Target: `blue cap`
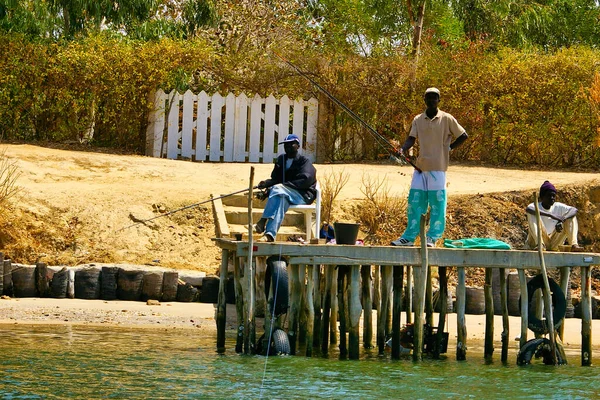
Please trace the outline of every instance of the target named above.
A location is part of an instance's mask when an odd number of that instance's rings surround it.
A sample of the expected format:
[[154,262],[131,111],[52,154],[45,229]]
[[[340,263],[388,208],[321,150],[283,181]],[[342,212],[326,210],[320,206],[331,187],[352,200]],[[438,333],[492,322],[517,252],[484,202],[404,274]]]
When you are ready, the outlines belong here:
[[279,142],[279,144],[282,144],[290,142],[294,142],[294,141],[300,144],[300,139],[297,135],[293,134],[288,134],[282,142]]

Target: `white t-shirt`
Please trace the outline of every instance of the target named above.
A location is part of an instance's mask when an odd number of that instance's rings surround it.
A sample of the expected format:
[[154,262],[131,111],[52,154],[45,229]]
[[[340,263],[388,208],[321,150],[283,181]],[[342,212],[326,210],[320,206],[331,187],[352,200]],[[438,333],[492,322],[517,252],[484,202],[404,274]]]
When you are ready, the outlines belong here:
[[[555,202],[549,209],[544,208],[541,202],[538,203],[540,211],[544,211],[560,217],[566,216],[570,211],[575,209],[575,208],[559,202]],[[548,216],[540,215],[541,219],[545,229],[548,235],[551,235],[555,230],[555,226],[559,221]],[[535,206],[532,202],[528,207],[535,209]],[[535,219],[535,215],[528,214],[529,217]]]

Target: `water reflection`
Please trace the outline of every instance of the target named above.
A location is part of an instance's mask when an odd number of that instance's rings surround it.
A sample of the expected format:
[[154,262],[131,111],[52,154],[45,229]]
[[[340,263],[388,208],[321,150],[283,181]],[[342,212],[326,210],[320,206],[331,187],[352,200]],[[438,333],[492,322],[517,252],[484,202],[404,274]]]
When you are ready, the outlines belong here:
[[486,365],[480,352],[470,350],[467,362],[456,362],[451,358],[414,364],[410,359],[392,361],[387,357],[378,357],[376,351],[365,351],[361,362],[339,361],[332,347],[330,358],[280,357],[240,356],[233,352],[234,342],[228,342],[228,351],[224,357],[216,354],[214,337],[208,337],[194,331],[165,330],[159,331],[61,326],[32,327],[6,326],[0,329],[0,398],[128,398],[172,399],[177,398],[340,398],[348,399],[417,398],[600,398],[600,384],[595,367],[583,368],[576,354],[570,355],[570,366],[550,367],[539,364],[518,368],[513,357],[506,366],[499,362],[499,353],[491,365]]

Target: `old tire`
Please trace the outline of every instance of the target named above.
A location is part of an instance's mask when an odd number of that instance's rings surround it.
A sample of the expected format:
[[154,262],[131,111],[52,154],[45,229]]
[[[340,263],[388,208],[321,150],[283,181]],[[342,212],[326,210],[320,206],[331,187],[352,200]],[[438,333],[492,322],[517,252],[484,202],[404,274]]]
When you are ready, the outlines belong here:
[[116,300],[118,297],[117,292],[119,267],[102,267],[101,272],[101,298],[104,300]]
[[[542,358],[545,365],[553,365],[550,343],[549,339],[544,338],[530,340],[520,349],[517,358],[517,365],[526,365],[531,364],[532,358]],[[556,342],[556,356],[558,364],[561,365],[567,364],[567,360],[563,357],[564,351],[560,348],[560,344]]]
[[[532,302],[535,291],[544,287],[543,276],[540,274],[531,279],[527,284],[528,294],[528,325],[529,329],[538,334],[545,334],[549,333],[547,324],[545,319],[540,320],[535,315],[535,309]],[[551,278],[548,278],[550,289],[552,295],[553,315],[554,329],[557,330],[561,325],[563,323],[566,311],[566,300],[563,292],[559,285]]]
[[[289,287],[287,267],[287,263],[275,257],[269,257],[267,260],[267,267],[265,277],[265,294],[268,300],[269,314],[272,316],[277,317],[287,312],[289,301]],[[269,298],[269,293],[271,289],[271,284],[273,285],[272,290],[273,293],[271,298]]]
[[177,292],[177,302],[192,302],[197,301],[198,297],[198,289],[189,283],[179,284]]
[[75,298],[84,299],[100,299],[100,277],[101,271],[97,268],[85,268],[75,272]]
[[150,299],[155,300],[160,300],[162,295],[163,277],[163,272],[148,272],[150,273],[145,273],[142,281],[141,300],[146,301]]
[[37,297],[38,293],[37,292],[35,278],[35,267],[31,266],[13,265],[12,276],[13,289],[15,297]]
[[272,343],[271,347],[275,355],[287,355],[291,353],[291,349],[288,336],[286,332],[281,329],[275,329],[272,336]]
[[476,287],[466,287],[465,304],[465,313],[473,315],[480,315],[485,314],[485,304],[484,289]]
[[144,272],[137,270],[129,270],[119,269],[118,276],[118,280],[117,295],[120,300],[136,301],[140,300]]
[[54,273],[53,277],[50,283],[50,293],[51,297],[56,298],[67,298],[67,292],[69,273],[68,269],[64,266],[59,272]]
[[167,271],[163,273],[162,296],[162,302],[169,302],[176,301],[177,297],[177,291],[179,275],[177,271]]

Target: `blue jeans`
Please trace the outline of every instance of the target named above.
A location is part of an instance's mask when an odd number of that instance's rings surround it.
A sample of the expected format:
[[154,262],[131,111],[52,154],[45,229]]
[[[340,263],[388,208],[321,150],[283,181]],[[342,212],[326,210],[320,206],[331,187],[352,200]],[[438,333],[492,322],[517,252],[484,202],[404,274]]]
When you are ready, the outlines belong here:
[[265,234],[268,234],[275,238],[287,211],[291,205],[295,205],[306,204],[305,200],[298,191],[282,184],[276,184],[269,189],[269,197],[263,212],[262,218],[268,219],[265,228]]

